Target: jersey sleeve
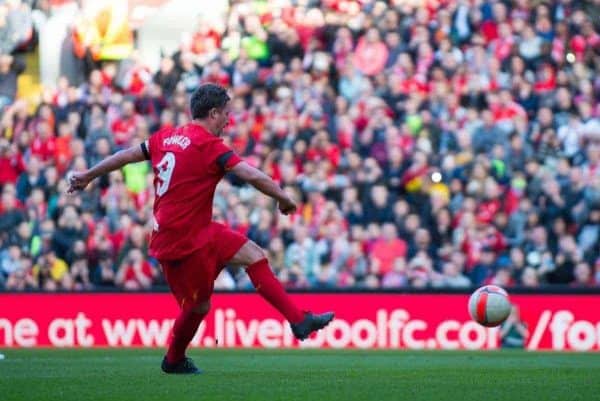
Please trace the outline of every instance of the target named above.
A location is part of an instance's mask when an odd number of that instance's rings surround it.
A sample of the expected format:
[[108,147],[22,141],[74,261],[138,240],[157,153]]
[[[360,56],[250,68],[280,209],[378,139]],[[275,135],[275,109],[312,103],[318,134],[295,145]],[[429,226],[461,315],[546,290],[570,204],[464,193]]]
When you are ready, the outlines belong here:
[[[158,147],[158,143],[161,131],[158,131],[153,134],[144,142],[142,142],[146,144],[146,149],[148,153],[148,154],[144,153],[145,156],[150,160],[152,159],[152,155],[157,154],[160,150]],[[142,151],[144,150],[142,147]]]
[[147,140],[140,144],[140,146],[142,153],[143,153],[146,160],[151,160],[151,157],[149,151],[149,141]]
[[217,141],[213,146],[213,151],[215,163],[216,163],[220,170],[225,172],[231,169],[243,160],[230,148],[221,141]]

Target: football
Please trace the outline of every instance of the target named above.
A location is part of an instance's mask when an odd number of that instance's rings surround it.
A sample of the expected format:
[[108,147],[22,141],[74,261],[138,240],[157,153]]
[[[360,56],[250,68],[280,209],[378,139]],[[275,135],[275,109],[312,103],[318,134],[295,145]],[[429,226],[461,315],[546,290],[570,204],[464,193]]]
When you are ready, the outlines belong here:
[[503,288],[493,285],[487,285],[477,289],[470,297],[468,305],[469,313],[473,320],[484,326],[489,327],[497,326],[504,322],[509,315],[511,310],[511,304],[509,300],[507,292]]

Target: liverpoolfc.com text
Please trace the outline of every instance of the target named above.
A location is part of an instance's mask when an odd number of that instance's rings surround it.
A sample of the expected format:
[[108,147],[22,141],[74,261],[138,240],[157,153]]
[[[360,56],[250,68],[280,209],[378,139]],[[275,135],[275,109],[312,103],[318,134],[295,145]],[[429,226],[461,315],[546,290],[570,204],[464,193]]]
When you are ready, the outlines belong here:
[[[326,328],[308,340],[299,343],[294,339],[287,322],[274,319],[243,319],[238,317],[234,309],[217,309],[209,316],[210,326],[203,322],[192,342],[192,346],[213,347],[259,347],[274,348],[287,347],[318,348],[381,348],[432,349],[494,349],[499,347],[498,328],[485,328],[472,321],[444,320],[435,324],[413,317],[406,309],[377,310],[374,317],[348,321],[343,318],[336,319]],[[93,321],[82,312],[71,318],[61,317],[54,318],[44,327],[31,318],[24,317],[14,321],[0,317],[0,346],[32,347],[37,346],[76,347],[108,346],[112,347],[133,346],[164,346],[168,343],[173,319],[111,319],[103,318]],[[530,326],[531,333],[527,349],[548,348],[558,350],[567,349],[584,350],[600,349],[600,322],[577,320],[569,310],[545,311]],[[549,330],[550,344],[540,348],[541,339]]]

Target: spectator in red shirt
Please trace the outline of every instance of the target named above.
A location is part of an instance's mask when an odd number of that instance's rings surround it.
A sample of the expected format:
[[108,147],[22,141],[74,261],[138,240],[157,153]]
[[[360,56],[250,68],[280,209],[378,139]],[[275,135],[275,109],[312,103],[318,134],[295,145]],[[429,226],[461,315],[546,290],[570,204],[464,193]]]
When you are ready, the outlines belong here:
[[71,142],[73,137],[70,124],[66,122],[60,122],[58,129],[58,137],[55,141],[55,151],[54,160],[56,161],[55,165],[58,171],[58,173],[62,175],[71,163],[72,159]]
[[135,113],[135,105],[133,101],[125,100],[122,105],[121,116],[115,120],[111,127],[114,137],[115,144],[120,148],[128,146],[135,133],[136,127],[141,117]]
[[31,154],[37,156],[43,163],[48,165],[53,164],[56,151],[56,143],[52,127],[47,121],[39,121],[36,127],[37,134],[30,145]]
[[189,44],[189,50],[198,56],[202,56],[202,59],[207,59],[216,54],[221,46],[221,34],[207,21],[203,20],[198,22],[198,30],[193,35]]
[[493,40],[491,44],[496,58],[501,61],[505,60],[511,53],[513,47],[515,43],[515,40],[509,23],[500,23],[498,29],[499,37]]
[[340,159],[340,151],[338,147],[330,142],[326,131],[319,131],[313,138],[311,145],[306,155],[307,159],[313,161],[328,160],[333,168],[337,169]]
[[358,42],[356,49],[355,48],[354,62],[359,71],[368,76],[373,76],[382,72],[387,61],[389,52],[384,42],[381,40],[379,32],[376,28],[370,28],[367,32]]
[[133,64],[125,74],[124,80],[123,84],[128,93],[137,96],[141,95],[152,81],[152,74],[149,68],[145,65],[143,63],[138,54],[132,56]]
[[15,184],[19,175],[25,170],[23,159],[17,149],[16,144],[11,144],[4,138],[0,138],[0,188],[7,183]]
[[136,290],[149,289],[151,286],[156,275],[156,271],[144,257],[142,251],[134,248],[129,251],[128,256],[121,265],[115,276],[115,284],[120,287],[126,290]]
[[399,258],[405,258],[407,253],[407,246],[406,242],[398,237],[396,227],[390,223],[383,224],[382,232],[382,236],[374,242],[371,252],[372,271],[379,275],[384,275],[392,270],[396,259]]
[[[202,83],[211,82],[216,83],[225,87],[229,87],[230,83],[230,77],[226,70],[222,66],[220,62],[215,60],[206,66],[203,73],[202,78],[201,76]],[[185,89],[188,89],[187,85]],[[189,89],[192,90],[191,86]]]

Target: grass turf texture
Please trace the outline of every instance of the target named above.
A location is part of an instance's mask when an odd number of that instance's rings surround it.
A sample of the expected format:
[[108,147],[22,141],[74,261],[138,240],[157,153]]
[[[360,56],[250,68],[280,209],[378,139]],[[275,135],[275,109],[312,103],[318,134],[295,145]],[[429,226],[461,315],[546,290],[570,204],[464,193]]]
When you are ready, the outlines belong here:
[[456,401],[481,400],[600,400],[600,354],[550,353],[530,353],[519,351],[469,352],[443,352],[299,350],[192,350],[189,354],[206,373],[198,376],[184,376],[164,375],[159,369],[163,350],[145,349],[123,350],[105,349],[83,350],[38,350],[4,349],[5,359],[0,361],[0,399],[4,401],[17,400],[137,400],[181,401],[186,400],[344,400],[451,400]]

